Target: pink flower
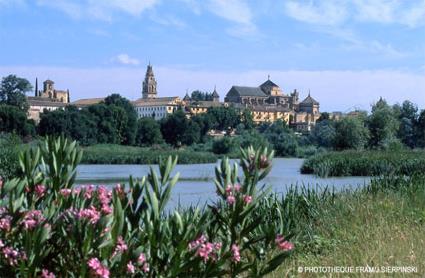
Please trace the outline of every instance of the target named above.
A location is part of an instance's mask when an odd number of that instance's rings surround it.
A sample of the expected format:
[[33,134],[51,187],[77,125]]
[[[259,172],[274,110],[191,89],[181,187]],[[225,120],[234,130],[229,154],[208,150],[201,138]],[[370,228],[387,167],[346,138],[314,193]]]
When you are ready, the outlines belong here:
[[77,218],[80,219],[88,219],[91,224],[95,224],[99,221],[100,217],[100,212],[98,212],[94,206],[89,207],[91,208],[80,210],[77,214]]
[[294,248],[294,244],[288,241],[286,241],[282,235],[278,234],[276,237],[275,242],[278,246],[278,248],[284,251],[288,251],[293,249]]
[[202,257],[201,258],[206,262],[210,259],[215,260],[217,257],[216,251],[220,251],[222,244],[220,243],[215,243],[207,242],[206,238],[203,234],[197,239],[189,243],[189,250],[191,251],[196,249],[196,256]]
[[88,267],[89,265],[91,275],[95,277],[108,278],[109,278],[110,273],[108,268],[106,266],[102,265],[98,258],[91,258],[88,262]]
[[123,253],[128,250],[128,247],[125,242],[120,235],[117,240],[117,244],[114,251],[112,255],[113,256],[117,255],[119,253]]
[[233,188],[232,187],[231,185],[227,185],[226,189],[225,190],[225,191],[227,195],[231,195],[232,193]]
[[229,205],[230,205],[234,204],[236,200],[234,196],[230,195],[231,196],[227,196],[226,200]]
[[11,223],[12,217],[8,215],[4,216],[4,217],[0,219],[0,230],[6,231],[10,231],[11,227]]
[[20,252],[17,250],[10,247],[5,247],[0,251],[2,252],[4,257],[7,261],[10,266],[15,266],[18,264],[18,260],[26,260],[26,255],[24,252]]
[[127,265],[127,272],[133,274],[135,273],[135,267],[131,261],[129,261]]
[[145,253],[141,253],[138,258],[138,263],[140,264],[144,264],[142,263],[146,262],[146,258],[144,254]]
[[112,198],[112,192],[103,186],[99,186],[97,189],[97,192],[99,200],[102,205],[102,206],[109,205],[110,202]]
[[238,262],[240,262],[241,258],[240,255],[240,251],[239,247],[235,244],[233,244],[231,248],[232,253],[232,257],[233,261]]
[[149,265],[150,264],[144,263],[142,268],[143,272],[147,273],[148,271],[149,273],[150,268],[149,270]]
[[114,187],[114,191],[115,190],[117,194],[120,199],[124,198],[125,194],[124,189],[121,185],[122,184],[118,184]]
[[246,195],[244,197],[244,203],[247,204],[248,204],[252,202],[252,196]]
[[4,187],[3,186],[3,181],[0,177],[0,188]]
[[62,189],[61,188],[60,193],[63,197],[67,197],[71,194],[72,190],[70,189]]
[[92,197],[92,196],[94,189],[94,185],[89,185],[87,186],[83,186],[82,189],[84,193],[84,197],[87,199],[91,199]]
[[101,208],[101,212],[106,215],[111,214],[113,210],[112,209],[109,205],[105,204],[103,204]]
[[26,230],[30,230],[34,228],[38,225],[43,221],[45,220],[45,219],[40,210],[34,210],[26,212],[24,219],[23,218],[22,223],[24,227]]
[[56,276],[55,277],[54,273],[48,271],[47,269],[43,269],[42,271],[41,278],[55,278]]
[[35,188],[35,192],[38,198],[40,198],[44,196],[46,191],[46,187],[44,185],[38,184],[40,185],[36,185]]
[[241,185],[238,183],[234,185],[234,189],[236,192],[240,192],[241,188]]

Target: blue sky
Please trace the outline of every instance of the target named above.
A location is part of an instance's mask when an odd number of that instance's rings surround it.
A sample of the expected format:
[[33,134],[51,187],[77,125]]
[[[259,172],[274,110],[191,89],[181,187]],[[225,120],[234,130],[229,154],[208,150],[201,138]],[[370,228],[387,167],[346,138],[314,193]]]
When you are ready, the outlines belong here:
[[367,109],[381,95],[393,103],[409,98],[425,109],[425,0],[329,0],[325,1],[181,0],[0,0],[0,76],[15,73],[33,81],[37,75],[40,80],[50,78],[54,80],[58,89],[70,89],[72,99],[103,96],[115,91],[131,99],[138,98],[147,63],[151,60],[157,78],[160,95],[184,95],[187,90],[200,89],[210,91],[216,85],[222,98],[232,85],[257,86],[269,75],[287,93],[296,88],[305,96],[309,90],[321,103],[322,109],[346,111],[355,108]]

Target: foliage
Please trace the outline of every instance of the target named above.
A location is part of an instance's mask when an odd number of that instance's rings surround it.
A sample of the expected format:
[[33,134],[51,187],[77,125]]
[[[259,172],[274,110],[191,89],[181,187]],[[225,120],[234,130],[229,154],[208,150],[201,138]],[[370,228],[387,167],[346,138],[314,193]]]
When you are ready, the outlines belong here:
[[155,120],[152,118],[145,117],[147,118],[142,118],[138,120],[137,124],[136,143],[139,146],[149,146],[163,143],[163,140],[159,123]]
[[296,156],[298,144],[296,137],[293,131],[287,126],[285,122],[279,120],[264,128],[264,136],[273,147],[277,155],[282,156]]
[[26,113],[17,107],[10,105],[0,104],[0,133],[14,133],[24,137],[30,136],[30,137],[35,135],[35,125],[34,121],[27,119]]
[[63,135],[78,141],[81,145],[88,145],[96,143],[98,140],[97,120],[95,116],[86,109],[80,110],[73,106],[67,106],[64,110],[60,109],[53,111],[46,111],[41,114],[38,129],[39,135],[43,136],[52,135],[56,136]]
[[367,142],[369,134],[367,129],[364,124],[359,118],[351,117],[347,117],[336,123],[335,132],[335,136],[334,140],[335,148],[339,150],[350,149],[363,149]]
[[200,90],[196,90],[191,93],[191,100],[194,101],[211,101],[213,100],[213,96],[212,93],[199,91]]
[[213,107],[208,110],[206,114],[209,115],[213,125],[211,126],[215,129],[223,131],[226,131],[230,129],[235,129],[237,126],[241,121],[239,110],[236,109],[232,107]]
[[195,122],[188,119],[182,109],[178,109],[175,113],[170,115],[161,121],[161,131],[166,142],[172,145],[177,147],[183,145],[190,145],[199,142],[200,138],[200,129],[199,125]]
[[234,150],[234,146],[235,148],[234,142],[231,137],[225,136],[224,137],[216,140],[215,139],[212,145],[212,152],[216,154],[227,154]]
[[396,133],[399,125],[395,114],[393,108],[388,105],[386,101],[381,98],[376,104],[372,106],[372,114],[368,117],[367,122],[370,133],[370,137],[369,144],[374,147],[386,148],[391,141],[396,137]]
[[425,151],[409,151],[401,150],[399,151],[354,151],[332,152],[323,153],[309,158],[305,160],[301,169],[302,173],[307,174],[312,173],[322,177],[331,176],[377,176],[394,174],[395,175],[411,175],[415,173],[425,172]]
[[1,220],[0,235],[1,241],[0,270],[3,276],[37,277],[51,277],[56,273],[62,276],[74,277],[173,277],[262,276],[275,270],[289,255],[294,245],[282,236],[283,219],[274,219],[276,225],[270,225],[258,211],[269,190],[257,189],[257,184],[270,173],[273,153],[263,149],[255,151],[251,148],[243,150],[240,165],[244,175],[238,175],[238,165],[231,166],[226,158],[216,170],[215,183],[219,199],[214,206],[201,210],[193,207],[185,210],[168,210],[167,203],[180,175],[171,175],[178,158],[169,157],[159,163],[159,173],[152,168],[147,176],[139,180],[130,179],[128,189],[118,184],[113,190],[93,186],[73,188],[77,165],[82,155],[75,144],[62,137],[57,139],[48,138],[39,148],[29,150],[19,156],[24,178],[10,180],[4,183],[0,191]]
[[179,163],[182,164],[213,163],[217,162],[217,157],[213,154],[209,152],[186,150],[183,149],[179,150],[175,150],[168,147],[163,148],[159,147],[144,148],[109,144],[100,144],[96,145],[90,146],[84,148],[84,155],[81,162],[88,164],[158,164],[160,158],[169,156],[167,155],[179,156]]
[[324,116],[322,120],[317,122],[310,135],[311,140],[318,146],[328,148],[332,148],[334,147],[337,134],[336,133],[335,122],[327,119]]
[[11,178],[16,177],[20,174],[19,162],[18,158],[19,150],[19,146],[21,142],[20,138],[15,135],[7,134],[9,135],[1,135],[0,138],[0,180],[7,180]]
[[15,106],[21,110],[26,112],[28,109],[28,104],[26,98],[25,93],[31,91],[32,87],[29,81],[23,78],[18,77],[15,75],[7,75],[9,76],[3,77],[0,86],[0,104],[5,104]]

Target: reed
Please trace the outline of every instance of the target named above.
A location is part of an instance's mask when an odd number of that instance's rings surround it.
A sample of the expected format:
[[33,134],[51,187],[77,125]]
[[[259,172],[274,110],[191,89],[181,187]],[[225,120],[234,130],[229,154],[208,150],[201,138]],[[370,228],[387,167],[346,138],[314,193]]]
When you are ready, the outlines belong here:
[[371,176],[394,175],[411,175],[415,173],[425,172],[425,150],[402,150],[400,151],[353,151],[333,152],[323,153],[306,159],[301,168],[301,173],[306,174],[314,174],[321,177],[334,176]]

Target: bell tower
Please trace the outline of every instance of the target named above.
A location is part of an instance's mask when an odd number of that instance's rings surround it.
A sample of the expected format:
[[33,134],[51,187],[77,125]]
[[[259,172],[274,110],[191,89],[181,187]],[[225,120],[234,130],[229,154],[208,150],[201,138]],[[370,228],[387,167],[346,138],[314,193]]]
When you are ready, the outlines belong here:
[[143,80],[142,97],[144,99],[149,99],[156,98],[157,96],[157,83],[155,79],[152,67],[150,63],[147,67],[147,69],[144,81]]

